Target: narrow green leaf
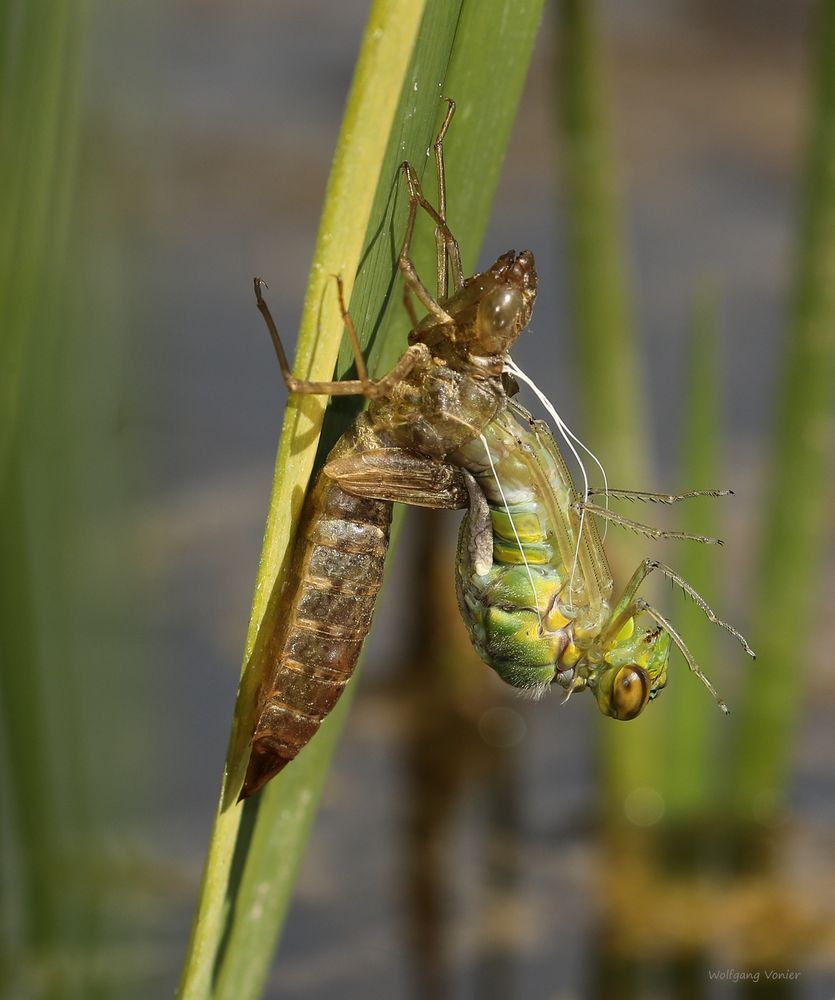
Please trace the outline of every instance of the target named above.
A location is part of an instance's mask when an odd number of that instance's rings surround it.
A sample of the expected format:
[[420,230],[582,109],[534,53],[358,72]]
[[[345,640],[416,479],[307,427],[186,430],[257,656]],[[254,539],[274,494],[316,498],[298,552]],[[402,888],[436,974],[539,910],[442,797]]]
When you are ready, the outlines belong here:
[[[376,182],[395,114],[406,68],[403,53],[412,51],[425,6],[403,0],[377,0],[370,14],[330,178],[304,307],[294,370],[302,377],[325,380],[333,372],[343,330],[334,295],[325,295],[331,274],[341,273],[350,297],[362,250],[362,240],[370,219]],[[286,557],[312,467],[325,408],[321,397],[291,397],[286,409],[244,657],[244,667],[217,816],[208,851],[201,892],[180,987],[180,997],[187,1000],[213,995],[215,968],[231,907],[231,879],[241,877],[232,867],[245,808],[233,802],[245,771],[247,743],[254,723],[252,712],[263,654],[256,641],[261,623],[268,630],[276,611],[270,595],[277,594],[286,569]],[[246,806],[249,813],[256,811],[256,803]],[[275,782],[269,794],[278,795]]]
[[[460,236],[467,260],[472,262],[483,231],[541,11],[541,0],[427,0],[424,4],[379,0],[372,9],[329,186],[297,350],[296,374],[327,379],[333,370],[342,333],[331,274],[341,273],[350,296],[350,308],[374,373],[387,370],[403,349],[406,331],[396,265],[407,201],[397,165],[406,158],[423,174],[448,93],[459,105],[450,140],[450,203],[461,216]],[[253,720],[250,711],[263,654],[261,637],[268,633],[294,523],[301,506],[323,416],[323,401],[301,396],[288,402],[246,653],[246,659],[220,808],[209,850],[202,893],[180,991],[180,997],[256,997],[262,989],[340,726],[349,705],[345,696],[307,749],[255,799],[235,806]],[[342,399],[330,406],[322,440],[332,441],[353,417],[356,408]],[[415,258],[423,274],[428,245],[433,245],[431,226],[421,219]],[[342,376],[350,367],[350,356],[344,348],[336,370]],[[479,128],[489,115],[492,128],[488,143]],[[493,34],[506,20],[513,26],[502,39]]]

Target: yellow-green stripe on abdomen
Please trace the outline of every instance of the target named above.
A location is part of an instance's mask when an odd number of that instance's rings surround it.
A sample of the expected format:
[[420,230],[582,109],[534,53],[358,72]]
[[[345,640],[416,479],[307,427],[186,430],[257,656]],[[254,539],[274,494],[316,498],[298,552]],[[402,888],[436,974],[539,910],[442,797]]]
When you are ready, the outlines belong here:
[[520,507],[498,508],[491,507],[490,513],[493,528],[494,548],[493,556],[494,561],[508,565],[549,565],[554,562],[555,552],[544,531],[537,511],[531,503]]
[[508,508],[490,508],[493,531],[493,561],[489,572],[482,577],[475,576],[464,545],[459,552],[459,590],[473,642],[479,654],[506,682],[517,688],[537,688],[550,684],[556,674],[556,664],[568,640],[562,626],[566,621],[560,617],[558,628],[549,628],[549,615],[563,583],[563,574],[554,550],[544,531],[535,504],[528,503]]

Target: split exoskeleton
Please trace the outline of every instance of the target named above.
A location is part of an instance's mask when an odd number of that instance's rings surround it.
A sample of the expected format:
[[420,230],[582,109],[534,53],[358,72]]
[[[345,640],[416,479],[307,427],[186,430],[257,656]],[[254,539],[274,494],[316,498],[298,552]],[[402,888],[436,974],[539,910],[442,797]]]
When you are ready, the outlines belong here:
[[[603,713],[621,721],[634,718],[666,683],[670,645],[678,646],[691,668],[725,708],[680,636],[662,613],[638,595],[642,582],[653,571],[661,572],[695,600],[710,620],[731,632],[753,656],[741,634],[717,618],[701,597],[669,567],[655,560],[644,559],[613,606],[613,580],[593,519],[604,518],[653,536],[716,540],[653,529],[616,514],[592,501],[593,490],[578,492],[550,429],[513,401],[518,379],[530,381],[510,360],[509,350],[530,319],[538,282],[532,252],[507,252],[483,273],[463,278],[458,244],[447,227],[443,140],[455,110],[452,100],[434,146],[439,190],[437,210],[424,196],[414,169],[402,164],[409,195],[409,211],[399,264],[404,281],[404,300],[413,324],[408,349],[386,377],[370,379],[338,277],[336,283],[341,311],[356,362],[357,380],[309,383],[295,378],[256,278],[256,298],[272,337],[284,378],[290,392],[366,396],[370,404],[334,447],[306,500],[274,634],[270,637],[249,766],[241,797],[251,795],[289,762],[312,737],[348,682],[368,630],[381,581],[393,502],[437,508],[464,508],[456,567],[459,604],[478,654],[510,685],[537,694],[557,682],[568,694],[588,687]],[[409,256],[418,210],[434,221],[437,247],[437,292],[433,297],[421,280]],[[720,491],[698,491],[676,496],[607,489],[606,495],[671,503],[694,495],[721,495]],[[413,300],[426,312],[420,319]]]

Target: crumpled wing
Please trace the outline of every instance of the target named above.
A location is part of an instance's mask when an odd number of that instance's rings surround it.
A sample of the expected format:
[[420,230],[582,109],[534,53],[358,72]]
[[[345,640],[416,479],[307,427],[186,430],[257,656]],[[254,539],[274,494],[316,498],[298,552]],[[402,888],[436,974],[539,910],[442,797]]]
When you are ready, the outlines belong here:
[[365,450],[340,457],[327,463],[324,468],[325,475],[334,480],[347,492],[360,497],[441,509],[459,509],[469,506],[469,496],[460,468],[393,447],[389,448]]

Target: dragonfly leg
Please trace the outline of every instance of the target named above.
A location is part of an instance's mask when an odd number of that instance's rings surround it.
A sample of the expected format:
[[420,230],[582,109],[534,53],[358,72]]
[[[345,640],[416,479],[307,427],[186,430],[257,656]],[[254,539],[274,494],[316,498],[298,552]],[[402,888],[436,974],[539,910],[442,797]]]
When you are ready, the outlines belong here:
[[255,277],[254,284],[257,306],[264,319],[271,337],[285,383],[289,391],[301,394],[344,395],[365,395],[371,399],[385,394],[400,381],[425,357],[426,349],[423,345],[415,345],[407,350],[390,372],[379,380],[373,380],[369,377],[355,327],[345,305],[343,283],[341,277],[335,276],[341,314],[349,337],[359,378],[355,380],[310,381],[296,378],[293,374],[276,325],[262,292],[266,284],[261,278]]
[[606,508],[590,502],[578,502],[572,505],[578,512],[584,510],[588,513],[637,532],[653,539],[667,539],[696,541],[705,544],[723,544],[722,540],[711,536],[698,535],[680,531],[658,529],[618,514]]
[[645,613],[667,632],[684,657],[690,670],[698,677],[711,693],[719,707],[728,715],[729,709],[712,684],[699,667],[693,655],[680,635],[667,619],[656,609],[642,598],[638,598],[633,605],[635,613]]
[[448,289],[448,261],[452,269],[453,291],[457,291],[463,286],[463,275],[459,245],[452,235],[446,224],[446,184],[443,145],[446,134],[455,111],[455,101],[449,98],[444,98],[448,106],[447,112],[434,144],[434,149],[438,182],[438,213],[443,225],[436,225],[435,235],[438,259],[438,297],[441,301],[447,297]]
[[408,285],[404,282],[403,295],[403,304],[409,316],[410,322],[413,330],[418,326],[420,319],[415,308]]
[[710,622],[724,629],[736,639],[743,647],[746,653],[753,658],[757,657],[742,634],[733,627],[718,617],[700,594],[682,577],[676,572],[665,564],[652,560],[652,568],[657,569],[669,580],[680,587],[697,605],[702,611]]
[[438,322],[446,324],[454,322],[452,318],[432,296],[420,279],[409,255],[418,207],[423,207],[434,220],[437,228],[447,232],[446,225],[442,218],[425,198],[415,171],[407,161],[400,166],[405,176],[409,193],[409,208],[405,234],[399,257],[399,266],[405,282],[404,299],[411,316],[414,314],[409,306],[410,302],[409,296],[412,292],[428,311]]
[[669,580],[680,587],[701,609],[710,622],[724,629],[742,645],[748,655],[755,659],[755,654],[741,633],[716,615],[701,595],[682,577],[668,566],[654,559],[644,559],[628,583],[607,624],[603,637],[604,643],[612,638],[634,614],[636,595],[643,582],[651,572],[658,570]]
[[642,501],[665,504],[673,504],[687,499],[699,497],[721,497],[734,495],[733,490],[699,490],[689,491],[679,494],[670,494],[653,492],[626,490],[611,488],[589,488],[588,496],[606,495],[610,498]]
[[493,528],[489,505],[482,490],[472,475],[467,470],[462,470],[469,501],[469,508],[465,516],[464,529],[471,564],[477,576],[483,576],[490,572],[493,561]]

